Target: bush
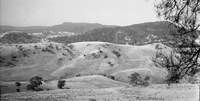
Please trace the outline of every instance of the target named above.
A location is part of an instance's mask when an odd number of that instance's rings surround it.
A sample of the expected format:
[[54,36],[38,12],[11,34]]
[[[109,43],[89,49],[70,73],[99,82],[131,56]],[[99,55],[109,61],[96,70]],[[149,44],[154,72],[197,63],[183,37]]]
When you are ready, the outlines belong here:
[[60,89],[62,89],[64,86],[66,81],[64,80],[58,80],[57,88],[58,87]]
[[117,58],[120,58],[121,56],[121,54],[117,51],[116,52],[115,50],[111,52],[116,55]]
[[20,89],[18,88],[15,90],[18,92],[20,92]]
[[111,75],[109,76],[107,77],[113,80],[115,80],[115,77]]
[[43,91],[43,89],[38,87],[34,90],[37,91]]
[[89,101],[98,101],[95,99],[89,99]]
[[82,75],[78,74],[77,73],[76,77],[80,77]]
[[150,77],[148,76],[146,76],[143,80],[139,73],[134,73],[129,76],[128,77],[130,80],[130,84],[133,86],[138,86],[138,85],[146,87],[149,85],[148,80],[150,80]]

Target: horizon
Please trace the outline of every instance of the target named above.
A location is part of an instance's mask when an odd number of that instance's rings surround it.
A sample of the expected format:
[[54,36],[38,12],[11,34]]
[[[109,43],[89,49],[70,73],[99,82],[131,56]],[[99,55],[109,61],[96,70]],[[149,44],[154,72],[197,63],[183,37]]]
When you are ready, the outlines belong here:
[[14,26],[18,27],[37,26],[49,26],[61,24],[65,22],[78,23],[96,23],[104,25],[129,26],[128,25],[138,24],[148,22],[162,21],[156,16],[156,12],[154,6],[154,1],[140,0],[141,1],[133,0],[129,0],[125,1],[121,0],[100,0],[102,1],[96,0],[58,0],[60,1],[52,0],[19,0],[21,1],[15,0],[1,0],[1,8],[0,12],[1,16],[1,20],[0,25],[3,26]]
[[[151,23],[162,22],[169,22],[165,20],[160,21],[162,20],[158,21],[146,22],[137,23],[123,26],[117,25],[107,25],[99,23],[95,23],[94,21],[94,23],[90,22],[65,22],[58,24],[54,24],[56,25],[60,25],[64,23],[68,23],[77,24],[99,24],[107,26],[115,26],[124,27],[134,25],[147,23]],[[5,25],[0,25],[0,26],[4,26],[17,27],[49,27],[51,26],[47,26],[43,25],[45,26],[40,25],[34,26],[19,26]],[[50,25],[53,26],[55,25]]]

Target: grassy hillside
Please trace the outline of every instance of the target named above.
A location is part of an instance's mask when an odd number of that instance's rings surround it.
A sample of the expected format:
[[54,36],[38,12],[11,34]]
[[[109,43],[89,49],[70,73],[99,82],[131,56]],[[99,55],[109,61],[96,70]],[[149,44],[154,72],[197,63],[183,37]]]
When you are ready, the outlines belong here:
[[65,44],[51,43],[24,44],[10,45],[6,45],[0,46],[0,68],[1,80],[8,80],[6,81],[15,80],[28,80],[32,77],[37,75],[43,77],[44,79],[65,78],[75,77],[77,74],[84,75],[101,74],[110,75],[118,72],[123,70],[141,68],[147,68],[151,69],[156,68],[150,59],[153,55],[154,56],[158,46],[163,47],[163,50],[169,51],[169,48],[161,44],[154,44],[142,46],[120,45],[102,42],[82,42],[78,43],[74,43],[66,45]]
[[[72,89],[97,89],[104,88],[117,87],[121,87],[128,86],[128,84],[121,82],[116,81],[100,75],[94,75],[90,76],[84,76],[71,78],[67,79],[62,79],[66,81],[64,86],[63,89],[69,88]],[[1,94],[9,93],[13,93],[17,92],[16,89],[17,88],[15,84],[15,82],[1,82]],[[57,87],[58,81],[59,80],[51,80],[53,81],[47,81],[41,83],[43,84],[39,87],[43,89],[43,91],[52,90],[60,89]],[[21,85],[19,88],[21,92],[26,92],[26,86],[30,83],[27,81],[25,82],[21,82],[20,81]]]
[[19,93],[5,94],[1,95],[1,100],[4,101],[28,101],[26,100],[33,101],[40,100],[49,101],[53,100],[66,101],[113,101],[199,101],[199,86],[190,84],[185,84],[173,85],[169,88],[167,88],[167,86],[163,84],[155,85],[154,85],[147,87],[126,87],[128,88],[122,87],[118,87],[99,89],[71,89],[46,91],[36,92],[23,92]]

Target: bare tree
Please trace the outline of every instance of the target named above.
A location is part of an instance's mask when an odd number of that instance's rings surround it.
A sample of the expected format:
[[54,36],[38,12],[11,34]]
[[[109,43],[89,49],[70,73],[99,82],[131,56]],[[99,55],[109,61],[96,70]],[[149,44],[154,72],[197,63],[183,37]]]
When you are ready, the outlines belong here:
[[173,52],[172,50],[171,54],[159,53],[158,57],[154,58],[153,61],[156,64],[161,66],[165,68],[167,68],[169,74],[168,74],[166,82],[167,81],[172,83],[176,83],[185,76],[193,76],[198,72],[200,71],[200,61],[199,63],[200,55],[200,44],[196,42],[197,37],[199,36],[199,32],[198,29],[200,25],[200,0],[162,0],[155,4],[155,6],[157,9],[157,13],[159,17],[163,17],[166,20],[171,22],[172,24],[169,25],[170,31],[171,36],[172,34],[172,40],[169,44],[173,47]]

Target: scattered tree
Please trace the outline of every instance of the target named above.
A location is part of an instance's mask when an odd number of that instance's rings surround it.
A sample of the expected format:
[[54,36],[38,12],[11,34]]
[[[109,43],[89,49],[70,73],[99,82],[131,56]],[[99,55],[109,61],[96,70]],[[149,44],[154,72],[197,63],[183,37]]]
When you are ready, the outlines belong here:
[[121,54],[117,51],[113,50],[112,53],[116,55],[117,58],[120,58],[121,56]]
[[155,6],[157,9],[157,13],[159,17],[163,17],[166,20],[171,22],[172,24],[169,25],[170,31],[171,36],[172,34],[172,41],[168,44],[173,47],[173,51],[169,54],[163,53],[159,57],[152,59],[155,64],[165,68],[168,70],[168,75],[166,81],[166,82],[171,83],[178,83],[184,76],[188,76],[193,77],[196,73],[200,71],[200,64],[199,60],[200,54],[200,44],[196,42],[197,37],[199,36],[199,32],[197,29],[199,28],[200,24],[200,0],[163,0],[158,2]]
[[65,82],[67,81],[63,80],[58,80],[58,82],[57,86],[59,89],[63,89],[64,85],[65,87]]
[[81,75],[82,74],[77,74],[76,77],[80,77]]
[[18,92],[20,92],[20,89],[18,88],[15,90]]
[[15,82],[16,87],[17,87],[16,91],[19,92],[20,92],[19,86],[20,88],[21,84],[20,82]]

